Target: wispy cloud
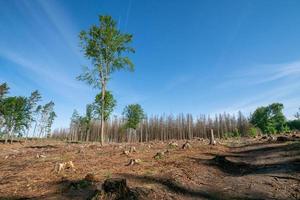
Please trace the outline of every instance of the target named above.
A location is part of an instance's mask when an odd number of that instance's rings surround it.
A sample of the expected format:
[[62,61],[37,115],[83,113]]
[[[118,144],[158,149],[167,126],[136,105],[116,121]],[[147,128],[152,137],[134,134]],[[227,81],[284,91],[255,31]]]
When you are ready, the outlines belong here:
[[132,4],[132,0],[128,0],[128,5],[126,14],[125,25],[125,32],[127,29],[127,27],[129,19],[131,8]]
[[[76,80],[75,82],[75,78],[71,78],[67,75],[60,71],[57,66],[50,66],[44,63],[40,62],[36,59],[33,61],[26,59],[23,55],[15,53],[8,51],[4,51],[0,49],[0,56],[14,63],[19,67],[24,69],[28,71],[28,74],[32,74],[31,75],[27,77],[34,81],[39,85],[43,87],[47,86],[48,87],[52,88],[55,92],[59,92],[64,94],[65,96],[67,93],[66,91],[82,89],[82,87]],[[51,83],[50,84],[44,85],[42,84],[45,82]],[[40,81],[42,78],[43,82]]]
[[67,14],[66,10],[62,10],[62,7],[55,4],[55,1],[38,1],[50,20],[61,36],[62,36],[66,43],[73,52],[77,57],[77,58],[82,59],[82,55],[78,46],[78,39],[77,37],[79,32],[78,30],[71,21]]
[[239,85],[242,86],[248,86],[276,81],[283,79],[295,79],[300,77],[300,61],[295,61],[297,62],[290,62],[290,63],[261,65],[251,66],[242,70],[233,73],[228,76],[226,81],[219,85],[218,86],[218,87],[223,88],[235,86]]
[[[252,89],[250,93],[239,98],[238,97],[236,102],[231,102],[231,105],[235,105],[219,109],[215,112],[224,111],[234,113],[240,110],[249,113],[254,111],[258,106],[262,106],[267,105],[274,102],[281,102],[285,105],[288,116],[291,117],[292,113],[292,108],[296,109],[300,104],[300,84],[299,80],[300,76],[300,61],[295,62],[285,63],[281,64],[269,65],[259,65],[251,67],[246,70],[235,72],[228,76],[230,78],[224,82],[216,87],[219,89],[224,89],[236,91]],[[266,88],[261,88],[262,84],[266,86]],[[256,92],[253,93],[253,89],[257,88]],[[298,105],[295,104],[298,102]]]
[[186,84],[190,82],[193,78],[191,75],[185,74],[187,75],[183,75],[177,76],[175,77],[170,79],[166,84],[163,89],[163,92],[171,91],[177,88],[177,87],[181,87]]

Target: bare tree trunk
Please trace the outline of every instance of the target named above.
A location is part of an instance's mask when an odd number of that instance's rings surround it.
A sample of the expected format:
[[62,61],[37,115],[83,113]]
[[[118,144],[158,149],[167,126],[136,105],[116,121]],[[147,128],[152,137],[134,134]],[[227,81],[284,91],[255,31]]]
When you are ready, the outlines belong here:
[[9,132],[11,132],[7,130],[7,127],[6,130],[6,135],[5,139],[5,143],[6,145],[9,137]]
[[105,98],[105,85],[103,82],[102,87],[102,100],[101,115],[101,137],[100,135],[101,140],[101,144],[103,147],[104,141],[104,114]]
[[14,125],[9,131],[5,141],[6,144],[9,137],[10,139],[10,144],[12,144],[12,140],[13,136],[12,135],[14,127]]

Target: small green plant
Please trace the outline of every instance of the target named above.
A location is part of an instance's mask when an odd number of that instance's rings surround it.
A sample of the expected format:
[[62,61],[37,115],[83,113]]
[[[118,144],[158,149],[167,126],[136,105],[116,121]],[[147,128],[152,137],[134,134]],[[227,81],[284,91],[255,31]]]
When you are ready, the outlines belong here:
[[248,132],[248,136],[253,137],[257,136],[259,132],[259,130],[257,128],[253,127],[251,127]]

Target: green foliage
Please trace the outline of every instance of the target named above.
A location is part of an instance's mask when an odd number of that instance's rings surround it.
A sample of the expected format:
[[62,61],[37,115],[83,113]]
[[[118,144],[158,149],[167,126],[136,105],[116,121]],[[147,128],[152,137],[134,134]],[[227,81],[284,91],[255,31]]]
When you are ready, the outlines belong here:
[[248,136],[253,137],[257,136],[259,133],[260,132],[258,128],[254,127],[250,127],[247,133]]
[[33,122],[35,122],[34,133],[38,125],[41,134],[44,131],[50,132],[54,119],[56,115],[53,109],[55,104],[52,101],[44,106],[38,105],[38,103],[41,99],[41,95],[37,90],[31,93],[30,97],[17,96],[9,97],[6,96],[9,89],[8,84],[4,83],[0,85],[0,132],[2,136],[5,135],[12,137],[15,136],[24,136],[25,131],[29,132],[30,129]]
[[83,132],[87,132],[89,131],[91,122],[94,117],[93,112],[93,105],[91,104],[87,104],[86,109],[86,111],[85,116],[83,116],[79,117],[79,122],[81,126],[81,128],[85,131]]
[[5,96],[8,92],[9,91],[9,87],[8,87],[7,83],[2,83],[0,86],[0,100],[5,97]]
[[30,114],[27,109],[27,99],[24,97],[7,97],[1,101],[0,107],[0,111],[1,115],[5,121],[4,124],[6,127],[7,132],[8,132],[12,133],[17,132],[21,133],[24,129],[28,128],[28,118],[30,118]]
[[54,106],[55,106],[54,102],[50,101],[50,102],[41,107],[40,131],[40,136],[42,133],[46,133],[47,134],[51,132],[51,128],[53,123],[56,116],[55,112],[54,111]]
[[42,99],[40,98],[42,98],[40,93],[36,90],[37,91],[32,92],[30,97],[27,99],[27,103],[26,108],[27,112],[29,112],[29,115],[30,117],[26,119],[28,120],[27,121],[28,126],[29,128],[32,123],[32,122],[36,121],[35,116],[36,112],[38,112],[40,111],[42,107],[36,104]]
[[263,133],[268,134],[279,133],[285,131],[286,120],[284,115],[282,111],[284,107],[283,104],[278,103],[274,103],[265,107],[260,107],[256,109],[252,116],[251,115],[250,121],[254,126],[259,128],[261,129]]
[[300,130],[300,119],[295,119],[297,120],[292,120],[287,122],[287,124],[289,128],[289,129],[294,130]]
[[73,112],[71,119],[71,127],[78,124],[80,117],[80,116],[77,110],[75,109]]
[[124,117],[125,115],[126,123],[126,128],[129,128],[136,129],[138,125],[145,117],[144,111],[143,111],[142,107],[138,104],[131,104],[126,106],[123,112]]
[[110,91],[107,91],[105,92],[104,103],[103,102],[102,93],[98,94],[95,98],[94,107],[95,115],[98,119],[102,115],[102,111],[103,111],[104,121],[108,120],[108,119],[116,105],[116,101]]
[[75,126],[79,128],[81,132],[87,133],[90,129],[92,120],[94,119],[94,108],[93,104],[87,104],[86,109],[85,115],[84,116],[80,116],[77,110],[74,110],[71,119],[71,126]]
[[238,137],[240,137],[241,136],[239,132],[237,131],[233,132],[226,132],[224,135],[225,138]]
[[79,35],[80,40],[80,44],[85,56],[92,62],[92,67],[90,68],[86,66],[83,68],[83,72],[79,77],[78,75],[78,80],[84,81],[95,88],[101,88],[102,92],[102,111],[100,112],[101,116],[101,144],[103,144],[103,139],[104,123],[105,117],[107,118],[110,113],[109,110],[112,107],[105,107],[105,97],[107,82],[111,78],[111,74],[115,71],[123,69],[128,69],[133,71],[134,67],[133,63],[131,61],[127,55],[130,53],[134,53],[134,49],[128,45],[132,42],[132,35],[124,33],[122,33],[118,30],[116,22],[112,18],[111,16],[99,16],[99,26],[95,25],[91,26],[88,31],[81,31]]
[[[133,70],[134,66],[130,59],[127,57],[127,53],[134,52],[133,48],[129,46],[132,40],[132,35],[128,34],[121,33],[117,28],[116,22],[112,18],[111,16],[99,16],[99,26],[94,25],[87,31],[81,31],[79,35],[80,40],[80,44],[83,50],[85,57],[92,61],[93,67],[91,68],[85,67],[83,73],[78,78],[78,79],[86,82],[96,88],[102,87],[102,90],[106,90],[103,88],[113,72],[127,67],[128,69]],[[126,53],[126,55],[122,54]]]

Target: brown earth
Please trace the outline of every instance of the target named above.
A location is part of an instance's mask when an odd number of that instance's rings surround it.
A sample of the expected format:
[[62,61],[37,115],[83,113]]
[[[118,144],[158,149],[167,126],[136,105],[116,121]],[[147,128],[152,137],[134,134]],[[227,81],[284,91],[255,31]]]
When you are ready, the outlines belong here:
[[[18,143],[10,144],[0,144],[0,199],[88,199],[96,194],[104,180],[117,177],[126,179],[128,185],[137,195],[139,199],[283,199],[300,199],[300,140],[293,141],[279,142],[258,138],[240,138],[242,139],[220,140],[216,146],[208,145],[208,140],[195,139],[190,141],[191,148],[182,150],[181,146],[187,141],[176,141],[178,146],[167,145],[171,141],[133,144],[112,144],[102,147],[97,143],[70,143],[55,141],[30,141],[22,144]],[[57,164],[71,161],[76,169],[64,169],[59,173],[53,170]],[[137,152],[132,152],[127,155],[123,151],[130,150],[130,146],[135,146]],[[159,152],[164,152],[158,157],[153,157]],[[136,162],[129,165],[131,159]]]

